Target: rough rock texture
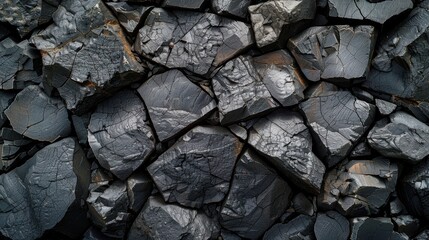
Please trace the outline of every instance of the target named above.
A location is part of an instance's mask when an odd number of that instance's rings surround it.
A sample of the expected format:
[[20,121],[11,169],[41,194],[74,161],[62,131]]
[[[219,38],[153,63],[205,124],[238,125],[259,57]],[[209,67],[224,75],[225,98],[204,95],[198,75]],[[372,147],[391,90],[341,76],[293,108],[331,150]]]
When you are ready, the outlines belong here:
[[351,220],[352,229],[351,240],[370,239],[391,239],[392,235],[394,234],[393,229],[393,224],[389,218],[370,218],[364,217],[366,218],[356,218]]
[[361,26],[351,27],[347,25],[338,25],[334,26],[328,26],[312,27],[305,30],[298,35],[288,40],[288,47],[297,61],[304,75],[311,81],[317,81],[321,79],[338,82],[349,83],[366,77],[368,72],[372,54],[376,39],[376,32],[373,26]]
[[106,3],[114,12],[119,22],[125,29],[127,33],[132,34],[136,33],[139,28],[143,23],[144,19],[148,14],[152,7],[138,5],[134,4],[130,4],[126,2],[109,2],[111,3]]
[[[53,228],[62,219],[67,218],[66,214],[69,208],[76,204],[79,206],[81,201],[86,198],[89,181],[89,166],[83,152],[75,141],[71,138],[67,138],[47,146],[38,152],[22,166],[6,174],[0,175],[0,232],[7,237],[14,239],[34,239],[40,237],[45,230]],[[75,213],[82,210],[74,209]],[[69,224],[68,229],[74,229]]]
[[9,120],[13,128],[13,130],[29,138],[41,141],[46,141],[53,142],[60,138],[68,136],[71,131],[71,124],[68,118],[68,113],[65,106],[61,100],[54,98],[48,97],[40,87],[32,85],[27,87],[16,95],[15,99],[4,112]]
[[182,205],[190,207],[198,208],[205,204],[218,202],[223,200],[228,191],[234,167],[243,145],[236,137],[225,128],[212,126],[208,127],[199,126],[194,128],[181,137],[170,149],[165,152],[153,163],[147,168],[157,187],[161,192],[166,202],[177,202]]
[[397,107],[397,105],[393,103],[383,100],[379,99],[376,99],[375,102],[377,107],[379,111],[382,115],[388,115],[395,111]]
[[302,117],[298,113],[280,110],[258,120],[252,127],[249,136],[248,143],[252,146],[268,159],[285,178],[293,182],[302,189],[312,193],[319,193],[323,178],[325,167],[312,151],[312,142],[310,132],[304,124]]
[[39,25],[39,19],[42,14],[42,0],[23,0],[19,1],[9,0],[4,0],[0,8],[0,22],[7,22],[16,27],[19,33],[22,37],[26,35]]
[[139,173],[136,173],[132,175],[127,179],[127,190],[129,202],[129,207],[132,211],[136,212],[140,211],[140,210],[147,199],[151,194],[153,189],[153,181],[148,175]]
[[150,117],[158,137],[159,141],[165,141],[176,136],[189,128],[197,121],[202,119],[212,112],[216,108],[216,104],[215,100],[211,98],[209,94],[192,82],[179,70],[171,70],[152,77],[141,86],[138,90],[146,105]]
[[331,211],[324,213],[319,213],[314,226],[314,230],[315,236],[317,240],[347,240],[349,236],[350,232],[350,228],[348,220],[343,216],[337,212],[333,211]]
[[280,223],[276,224],[268,230],[265,234],[263,238],[265,240],[274,240],[295,239],[299,240],[310,239],[314,239],[313,227],[314,225],[314,219],[308,216],[304,215],[299,215],[299,216],[290,221],[285,224]]
[[239,1],[231,0],[211,0],[211,5],[214,12],[221,15],[230,16],[234,16],[244,18],[248,15],[248,8],[251,4],[251,0],[243,0]]
[[221,219],[220,222],[223,227],[236,233],[242,237],[252,239],[258,239],[282,214],[288,206],[291,190],[288,184],[281,178],[277,174],[274,169],[268,167],[252,150],[246,150],[236,165],[234,174],[228,195],[223,203],[220,215]]
[[150,13],[145,22],[145,26],[139,30],[139,34],[136,40],[134,47],[137,52],[156,62],[169,68],[184,68],[195,73],[202,75],[207,74],[211,69],[219,66],[244,50],[254,42],[248,25],[239,21],[235,21],[209,13],[202,13],[183,11],[169,11],[158,8],[154,8]]
[[92,115],[88,129],[88,140],[92,150],[100,165],[109,170],[119,178],[123,180],[127,178],[131,173],[143,163],[155,148],[155,143],[153,133],[148,121],[143,103],[136,94],[128,90],[123,90],[100,104]]

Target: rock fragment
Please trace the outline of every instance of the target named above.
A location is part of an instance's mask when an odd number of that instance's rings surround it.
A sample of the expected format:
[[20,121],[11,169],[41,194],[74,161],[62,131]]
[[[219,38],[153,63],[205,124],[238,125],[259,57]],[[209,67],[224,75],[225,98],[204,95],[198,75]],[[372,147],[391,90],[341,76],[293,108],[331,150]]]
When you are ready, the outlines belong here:
[[178,8],[182,8],[196,10],[201,9],[206,0],[164,0],[162,6],[165,7]]
[[136,173],[132,175],[127,179],[127,190],[129,202],[129,207],[132,211],[136,212],[140,211],[140,210],[147,199],[150,195],[152,191],[153,186],[153,182],[148,175],[139,173]]
[[424,230],[413,239],[414,240],[424,240],[429,239],[429,230],[427,229],[425,230]]
[[313,203],[310,199],[301,192],[300,192],[292,198],[292,207],[294,211],[300,214],[304,214],[309,216],[313,216],[315,211]]
[[42,0],[27,0],[23,1],[5,0],[0,7],[0,22],[7,22],[16,27],[21,37],[25,36],[38,26],[39,24],[44,23],[39,21],[39,18],[41,18],[42,12]]
[[361,159],[366,157],[370,157],[372,154],[372,150],[367,141],[363,141],[365,142],[358,143],[352,151],[351,153],[350,151],[350,158],[361,158]]
[[251,4],[251,0],[243,0],[239,1],[229,0],[211,0],[211,5],[214,12],[220,15],[230,16],[234,16],[242,18],[245,18],[248,14],[248,8]]
[[388,115],[395,111],[397,107],[397,105],[393,103],[380,99],[376,99],[375,102],[377,107],[379,111],[382,115]]
[[411,215],[399,215],[401,216],[393,217],[392,220],[394,224],[395,224],[396,228],[399,233],[405,233],[407,236],[412,237],[416,235],[417,234],[420,227],[420,220],[417,218]]
[[393,224],[389,218],[371,218],[365,217],[363,218],[358,218],[352,219],[351,223],[352,225],[352,229],[351,240],[370,239],[391,239],[392,235],[394,235],[393,228]]
[[125,29],[128,34],[132,34],[136,33],[139,28],[143,23],[144,19],[148,14],[152,7],[139,5],[135,4],[130,4],[126,2],[110,2],[106,3],[115,13],[117,17],[119,22]]
[[348,219],[343,216],[337,212],[333,211],[331,211],[324,213],[318,213],[316,221],[314,226],[314,230],[315,236],[317,240],[347,240],[350,233],[350,229]]
[[274,240],[295,239],[314,239],[313,226],[314,228],[314,219],[308,216],[304,215],[300,215],[285,224],[279,223],[270,228],[264,235],[263,240]]
[[10,105],[13,101],[15,97],[15,94],[10,92],[2,91],[0,93],[0,128],[3,126],[8,119],[4,112]]

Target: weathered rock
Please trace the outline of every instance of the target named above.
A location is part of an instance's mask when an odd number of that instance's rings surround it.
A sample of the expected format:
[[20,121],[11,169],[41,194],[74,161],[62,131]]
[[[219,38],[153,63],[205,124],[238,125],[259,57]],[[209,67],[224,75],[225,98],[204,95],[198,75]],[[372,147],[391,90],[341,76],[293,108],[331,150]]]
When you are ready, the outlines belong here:
[[417,218],[411,215],[399,215],[401,216],[393,217],[392,220],[394,224],[395,224],[396,228],[399,233],[405,233],[407,236],[412,237],[416,235],[417,234],[420,227],[420,220]]
[[203,4],[207,1],[205,0],[164,0],[162,6],[164,7],[181,8],[197,10],[202,8]]
[[364,20],[370,20],[378,23],[383,24],[389,19],[394,16],[398,15],[403,12],[409,9],[413,8],[413,0],[402,0],[380,1],[364,0],[360,1],[354,0],[328,0],[329,12],[329,16],[334,17],[351,19]]
[[356,217],[361,216],[374,215],[379,213],[381,209],[386,203],[390,195],[395,189],[396,183],[398,176],[398,167],[396,163],[382,158],[376,158],[372,160],[354,160],[346,162],[329,172],[324,182],[323,191],[318,197],[318,206],[324,209],[335,209],[344,215]]
[[132,211],[137,212],[139,212],[145,202],[150,195],[152,191],[153,186],[153,182],[148,175],[139,173],[136,173],[132,175],[127,179],[127,190],[129,202],[129,207]]
[[230,16],[234,16],[244,18],[247,16],[248,12],[248,8],[251,4],[251,0],[243,0],[239,1],[231,0],[211,0],[211,5],[214,12],[220,15]]
[[158,137],[159,141],[166,141],[180,134],[189,129],[196,122],[203,119],[216,108],[216,102],[202,89],[192,82],[179,70],[171,70],[152,77],[137,90],[143,99]]
[[145,6],[134,4],[130,4],[126,2],[110,2],[106,3],[114,12],[117,17],[119,22],[125,29],[127,33],[132,34],[136,33],[143,23],[145,18],[153,7]]
[[[72,215],[83,211],[80,206],[81,201],[86,199],[89,182],[89,165],[82,151],[77,143],[72,138],[67,138],[47,146],[38,152],[23,165],[6,174],[0,175],[1,188],[0,193],[0,232],[7,237],[14,239],[35,239],[41,236],[45,230],[52,228],[63,219],[67,219],[67,215]],[[86,228],[82,229],[75,228],[80,224],[73,224],[69,222],[68,230],[77,232],[81,231],[84,232]],[[67,210],[71,207],[75,207],[72,212]]]
[[406,160],[413,163],[420,161],[425,157],[429,155],[429,127],[412,116],[404,112],[397,112],[390,115],[389,120],[385,119],[380,120],[368,134],[368,141],[370,146],[386,157],[398,158]]
[[131,227],[128,237],[129,240],[146,239],[214,239],[219,233],[219,227],[213,219],[209,218],[204,214],[196,211],[171,204],[167,204],[159,197],[150,197]]
[[40,87],[32,85],[27,87],[16,95],[15,99],[4,112],[9,120],[13,128],[13,130],[29,138],[41,141],[46,141],[53,142],[60,138],[68,136],[71,130],[71,124],[68,118],[68,113],[62,101],[58,99],[48,97]]
[[349,236],[350,232],[350,228],[348,220],[343,216],[337,212],[333,211],[330,211],[325,213],[318,213],[316,221],[314,226],[314,230],[315,236],[317,240],[347,240]]
[[284,225],[280,223],[276,224],[267,231],[264,235],[263,240],[281,240],[288,239],[307,240],[305,239],[311,240],[315,239],[313,231],[314,221],[311,217],[304,215],[300,215]]
[[370,218],[364,217],[366,218],[356,218],[351,220],[352,229],[351,240],[375,239],[391,239],[392,235],[394,234],[393,229],[393,224],[389,218]]
[[258,74],[253,64],[250,56],[240,56],[226,63],[217,73],[213,78],[212,82],[215,94],[219,102],[218,104],[221,124],[225,125],[247,119],[263,113],[279,105],[274,100],[261,78]]
[[332,167],[347,156],[355,144],[363,135],[373,122],[375,114],[375,106],[364,101],[359,100],[348,91],[339,89],[335,86],[326,82],[322,82],[312,90],[308,100],[300,104],[300,108],[304,113],[308,123],[311,127],[316,145],[316,153],[324,160],[328,167]]
[[0,129],[8,119],[4,112],[10,105],[13,101],[16,95],[10,92],[2,91],[0,93]]
[[257,121],[251,128],[248,143],[252,146],[268,159],[285,178],[290,180],[302,189],[311,193],[319,193],[323,178],[325,167],[312,151],[312,142],[310,132],[304,124],[302,117],[297,113],[284,110],[279,110]]
[[184,68],[197,74],[204,75],[240,53],[253,43],[251,32],[249,26],[242,22],[220,17],[214,14],[208,13],[200,13],[184,11],[169,11],[158,8],[154,8],[150,13],[145,22],[144,27],[140,29],[134,47],[137,52],[156,62],[169,68]]
[[124,180],[137,168],[143,163],[154,150],[155,146],[154,136],[146,115],[144,104],[136,94],[128,90],[123,90],[100,104],[92,115],[88,129],[88,140],[92,150],[100,165],[109,170],[119,178]]
[[373,26],[361,26],[351,27],[347,25],[337,25],[335,26],[329,26],[311,27],[289,40],[288,47],[297,61],[304,75],[311,81],[318,81],[321,79],[349,84],[362,79],[366,77],[368,72],[371,58],[376,39],[376,33]]
[[223,227],[237,234],[242,237],[252,239],[257,239],[262,236],[267,229],[281,216],[288,206],[291,190],[288,184],[281,178],[277,174],[274,169],[269,168],[252,150],[247,150],[241,157],[236,166],[229,193],[224,202],[220,214],[220,222]]
[[377,107],[379,111],[382,115],[388,115],[395,111],[397,107],[397,105],[393,103],[383,100],[379,99],[376,99],[375,102]]
[[281,46],[285,43],[288,38],[303,30],[314,17],[316,12],[316,0],[273,0],[250,6],[249,11],[250,17],[255,35],[256,42],[259,48],[267,47],[277,43]]

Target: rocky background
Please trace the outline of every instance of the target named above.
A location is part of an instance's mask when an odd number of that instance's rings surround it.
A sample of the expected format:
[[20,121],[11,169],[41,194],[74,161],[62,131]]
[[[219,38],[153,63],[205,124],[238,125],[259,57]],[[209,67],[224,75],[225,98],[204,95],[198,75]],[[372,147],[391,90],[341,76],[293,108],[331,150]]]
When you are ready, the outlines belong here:
[[2,0],[0,7],[0,234],[2,239],[28,240],[33,239],[159,239],[163,240],[218,239],[388,240],[429,239],[429,0],[179,0],[140,0],[118,1],[84,0]]

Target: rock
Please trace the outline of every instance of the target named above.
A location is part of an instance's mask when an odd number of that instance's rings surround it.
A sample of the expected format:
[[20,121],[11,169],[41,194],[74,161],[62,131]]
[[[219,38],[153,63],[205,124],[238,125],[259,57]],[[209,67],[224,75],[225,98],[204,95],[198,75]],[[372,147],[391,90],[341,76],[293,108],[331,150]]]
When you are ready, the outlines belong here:
[[368,134],[368,141],[370,146],[386,157],[389,157],[403,159],[412,163],[420,162],[424,158],[429,155],[429,127],[412,116],[404,112],[396,112],[396,113],[389,115],[389,120],[386,119],[380,120]]
[[294,37],[289,39],[288,47],[297,61],[304,75],[311,81],[328,80],[347,84],[362,80],[368,75],[370,61],[376,40],[376,32],[373,26],[359,26],[353,27],[346,25],[337,25],[333,26],[327,26],[311,27]]
[[318,207],[329,210],[334,209],[346,216],[358,217],[378,214],[387,201],[389,197],[395,189],[398,176],[398,167],[396,163],[382,158],[376,158],[372,160],[354,160],[342,163],[340,166],[330,171],[324,181],[323,191],[318,197]]
[[376,99],[375,102],[377,107],[379,111],[382,115],[388,115],[395,111],[397,107],[397,105],[393,103],[383,100],[379,99]]
[[254,32],[257,45],[260,48],[269,47],[278,43],[281,47],[283,42],[286,42],[288,38],[303,30],[314,17],[316,12],[316,0],[275,0],[266,2],[255,5],[253,5],[248,8]]
[[301,192],[299,193],[293,197],[292,202],[292,206],[294,211],[300,214],[304,214],[309,216],[313,216],[315,211],[312,201],[311,201]]
[[253,64],[250,56],[240,56],[226,63],[217,73],[212,80],[213,88],[216,96],[219,101],[218,103],[221,125],[227,125],[236,122],[246,120],[250,118],[263,113],[278,106],[278,105],[271,96],[267,88],[261,78],[258,74]]
[[405,207],[401,201],[398,197],[396,192],[395,191],[392,195],[389,205],[390,215],[393,216],[397,216],[401,214],[407,214],[406,208]]
[[147,81],[141,85],[138,91],[140,95],[143,99],[148,110],[149,115],[158,137],[159,141],[166,141],[179,135],[190,128],[195,122],[200,121],[206,117],[216,108],[216,102],[202,89],[192,82],[179,70],[171,70],[161,74],[153,76]]
[[306,239],[311,240],[315,239],[313,231],[314,221],[311,217],[304,215],[300,215],[285,224],[279,223],[270,228],[264,235],[263,240],[278,240],[291,239],[304,240]]
[[220,17],[214,14],[208,13],[200,13],[184,11],[171,11],[155,8],[150,13],[145,22],[144,27],[140,29],[134,47],[136,51],[153,61],[169,68],[184,68],[197,74],[204,75],[240,53],[253,43],[253,39],[249,26],[242,22]]
[[196,10],[201,9],[206,0],[164,0],[162,5],[163,7],[182,8]]
[[134,35],[143,23],[145,18],[153,7],[145,6],[134,4],[130,4],[126,2],[110,2],[106,3],[114,12],[119,22],[124,28],[128,34],[132,34]]
[[92,113],[86,113],[80,116],[76,115],[72,115],[71,117],[74,129],[80,144],[88,144],[88,126],[90,122],[91,114]]
[[60,138],[68,136],[71,131],[71,124],[68,118],[68,113],[66,108],[62,101],[58,99],[48,97],[40,87],[32,85],[27,87],[16,95],[15,99],[4,112],[13,127],[13,130],[29,138],[41,141],[46,141],[53,142]]
[[241,140],[246,141],[247,141],[248,134],[247,129],[242,126],[238,124],[235,124],[228,126],[229,130],[236,136],[240,138]]
[[[70,215],[76,214],[79,212],[84,212],[80,204],[86,197],[89,181],[89,165],[82,151],[77,143],[72,138],[67,138],[47,146],[38,152],[23,165],[6,174],[0,175],[0,197],[0,232],[5,236],[14,239],[35,239],[41,236],[44,231],[52,228]],[[68,221],[68,230],[76,232],[84,232],[86,228],[79,230],[79,224],[73,224]],[[67,211],[72,207],[74,211]]]
[[256,69],[265,85],[273,97],[283,106],[290,106],[298,104],[302,100],[304,99],[304,93],[303,93],[307,86],[306,80],[301,74],[299,69],[296,65],[292,56],[285,50],[278,50],[253,58],[253,61]]
[[222,206],[220,213],[220,222],[223,227],[235,233],[244,238],[257,239],[262,236],[267,229],[281,216],[288,206],[291,190],[289,186],[282,178],[278,176],[274,169],[268,167],[252,150],[246,150],[236,165],[231,185],[230,190]]
[[350,232],[350,228],[348,220],[343,216],[337,212],[333,211],[331,211],[324,213],[318,213],[316,221],[314,227],[314,232],[317,240],[347,240],[349,236]]
[[350,154],[350,158],[361,158],[361,159],[366,157],[370,157],[372,154],[372,150],[367,141],[363,141],[365,142],[358,143],[354,148]]
[[264,156],[265,156],[270,163],[274,165],[279,172],[287,179],[291,181],[304,190],[310,193],[319,193],[323,178],[325,167],[312,151],[312,143],[310,133],[305,125],[301,116],[297,113],[284,110],[280,110],[262,118],[255,123],[250,130],[248,143]]
[[150,197],[132,225],[128,237],[129,240],[145,239],[179,239],[183,238],[190,239],[214,239],[219,233],[219,227],[216,222],[209,218],[204,214],[190,209],[171,204],[167,204],[159,197]]
[[409,9],[413,8],[413,0],[408,0],[374,1],[370,0],[370,1],[361,0],[363,1],[349,0],[328,0],[329,12],[329,16],[334,17],[350,19],[365,20],[370,20],[380,24],[384,24],[388,20],[394,16],[398,15],[403,12]]
[[129,207],[132,211],[137,212],[139,212],[145,202],[151,194],[153,186],[153,182],[148,175],[139,173],[136,173],[132,175],[127,179],[127,190],[129,202],[130,202]]
[[248,8],[251,4],[251,0],[243,0],[239,1],[229,0],[211,0],[211,6],[214,12],[217,14],[221,15],[238,17],[242,18],[246,18],[248,14]]
[[370,218],[364,217],[366,218],[356,218],[351,220],[352,229],[351,240],[376,239],[390,239],[393,233],[393,224],[389,218]]
[[101,166],[109,170],[123,181],[136,169],[142,164],[155,149],[155,142],[152,130],[149,124],[146,114],[144,104],[136,94],[128,90],[123,90],[100,104],[92,115],[88,129],[88,138],[89,144]]
[[3,126],[8,119],[4,112],[10,105],[13,101],[15,97],[15,94],[10,92],[2,91],[0,91],[0,128],[3,127]]
[[417,234],[420,227],[420,220],[417,218],[411,215],[399,215],[401,216],[393,217],[392,220],[396,227],[398,232],[401,233],[405,233],[407,236],[412,237],[416,235]]
[[364,101],[359,100],[348,91],[340,89],[333,85],[325,82],[321,82],[311,92],[309,99],[299,105],[307,120],[308,125],[310,125],[316,145],[316,152],[325,162],[329,168],[335,165],[346,157],[352,149],[353,145],[359,140],[371,125],[375,116],[375,106]]
[[206,127],[199,126],[194,128],[181,137],[172,147],[165,152],[153,163],[147,168],[158,189],[160,190],[166,202],[177,202],[181,205],[196,208],[200,208],[204,204],[214,203],[222,201],[225,195],[227,195],[234,167],[243,145],[235,136],[226,129],[221,127],[210,126]]
[[414,238],[412,239],[415,240],[425,240],[429,239],[429,230],[427,229],[424,230]]
[[101,240],[99,239],[108,240],[112,240],[116,238],[112,238],[105,235],[98,229],[95,227],[90,227],[85,233],[83,237],[83,240]]

